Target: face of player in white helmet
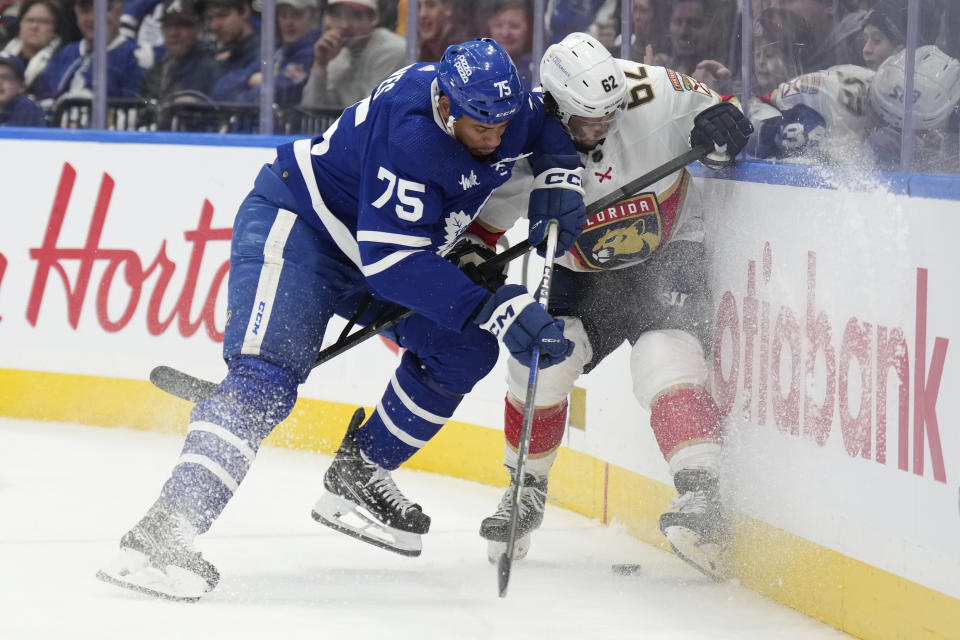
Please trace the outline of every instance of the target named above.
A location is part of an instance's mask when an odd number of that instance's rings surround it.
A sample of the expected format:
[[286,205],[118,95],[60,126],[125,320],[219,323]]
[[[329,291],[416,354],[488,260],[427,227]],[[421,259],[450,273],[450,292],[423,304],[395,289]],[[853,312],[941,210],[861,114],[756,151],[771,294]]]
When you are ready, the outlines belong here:
[[619,119],[620,109],[617,109],[611,113],[602,116],[591,118],[579,116],[571,116],[566,126],[570,134],[577,146],[587,150],[592,149],[615,130]]

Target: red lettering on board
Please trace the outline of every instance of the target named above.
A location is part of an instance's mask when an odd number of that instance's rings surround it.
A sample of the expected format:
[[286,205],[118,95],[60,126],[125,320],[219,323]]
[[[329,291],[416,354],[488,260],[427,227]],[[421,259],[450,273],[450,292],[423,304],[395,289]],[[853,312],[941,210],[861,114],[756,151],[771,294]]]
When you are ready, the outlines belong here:
[[[147,304],[147,329],[153,335],[163,334],[176,317],[178,332],[188,338],[203,324],[210,339],[220,342],[224,335],[216,328],[214,314],[217,296],[229,269],[229,262],[225,261],[216,269],[197,319],[191,320],[192,305],[199,282],[199,275],[208,243],[216,241],[229,241],[233,233],[231,228],[210,228],[214,208],[209,201],[204,201],[196,229],[185,232],[185,239],[192,244],[191,256],[186,270],[184,284],[173,310],[167,318],[160,319],[160,307],[177,266],[166,254],[166,241],[162,242],[155,257],[145,270],[138,252],[128,249],[106,249],[100,247],[100,240],[105,224],[114,185],[113,179],[105,173],[102,178],[84,246],[80,248],[65,248],[57,245],[76,177],[76,171],[66,162],[62,171],[42,244],[39,248],[30,249],[29,255],[37,264],[26,315],[31,325],[36,325],[51,272],[59,275],[67,298],[67,321],[76,330],[83,309],[95,261],[106,261],[106,267],[98,285],[95,306],[98,323],[107,332],[116,332],[124,328],[137,310],[145,282],[157,270],[159,276]],[[115,291],[115,281],[121,272],[128,290],[126,302],[118,318],[110,318],[107,303],[123,294]],[[63,262],[76,259],[79,263],[75,281],[71,283]]]

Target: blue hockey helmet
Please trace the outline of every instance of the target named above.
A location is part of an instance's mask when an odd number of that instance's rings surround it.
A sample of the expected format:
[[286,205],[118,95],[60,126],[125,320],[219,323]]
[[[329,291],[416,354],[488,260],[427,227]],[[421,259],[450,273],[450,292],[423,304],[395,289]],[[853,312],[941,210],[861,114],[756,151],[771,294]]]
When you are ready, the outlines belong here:
[[512,60],[500,45],[492,38],[479,38],[447,47],[439,65],[438,74],[439,87],[450,101],[450,116],[455,119],[463,115],[486,124],[497,124],[508,120],[518,112],[523,102],[524,89]]

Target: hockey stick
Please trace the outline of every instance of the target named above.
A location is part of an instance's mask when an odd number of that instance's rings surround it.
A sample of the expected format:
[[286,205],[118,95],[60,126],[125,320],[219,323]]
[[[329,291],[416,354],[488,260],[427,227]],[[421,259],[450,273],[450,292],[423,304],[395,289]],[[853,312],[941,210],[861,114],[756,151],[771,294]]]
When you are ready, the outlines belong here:
[[[623,198],[634,194],[701,158],[713,150],[713,146],[705,144],[694,148],[633,180],[614,192],[588,205],[587,210],[588,218]],[[213,382],[201,379],[171,367],[160,364],[150,372],[150,381],[160,389],[190,402],[197,402],[212,395],[218,385]],[[412,314],[411,310],[403,310],[374,322],[342,339],[319,353],[313,367],[321,364],[381,332],[391,328]],[[479,268],[490,273],[500,269],[514,259],[528,252],[531,246],[524,241],[483,263]]]
[[[169,366],[159,365],[151,370],[149,380],[158,388],[180,398],[196,403],[214,394],[218,384],[207,380],[201,379]],[[345,337],[321,351],[312,366],[314,368],[374,336],[395,326],[413,314],[413,310],[403,309],[383,317]],[[498,271],[512,260],[527,253],[532,247],[527,241],[522,241],[477,266],[483,276],[487,276]]]
[[[510,527],[506,550],[498,560],[498,577],[499,597],[504,598],[507,592],[516,545],[519,516],[520,495],[523,489],[525,464],[528,453],[535,407],[535,396],[538,379],[540,349],[535,347],[532,353],[519,443],[517,465],[513,482],[510,506]],[[553,220],[548,224],[544,271],[538,293],[537,301],[546,310],[548,304],[554,265],[554,254],[556,249],[558,232],[558,224]]]

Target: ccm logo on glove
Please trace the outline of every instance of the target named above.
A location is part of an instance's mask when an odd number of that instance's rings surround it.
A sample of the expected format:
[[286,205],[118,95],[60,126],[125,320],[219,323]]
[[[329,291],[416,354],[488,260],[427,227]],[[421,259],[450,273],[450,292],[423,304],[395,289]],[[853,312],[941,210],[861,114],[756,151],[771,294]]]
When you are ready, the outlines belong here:
[[537,303],[522,285],[508,284],[499,288],[481,308],[474,321],[481,327],[500,339],[514,358],[523,363],[528,364],[535,348],[540,350],[540,366],[545,368],[561,362],[573,352],[574,343],[563,336],[563,321],[554,318]]

